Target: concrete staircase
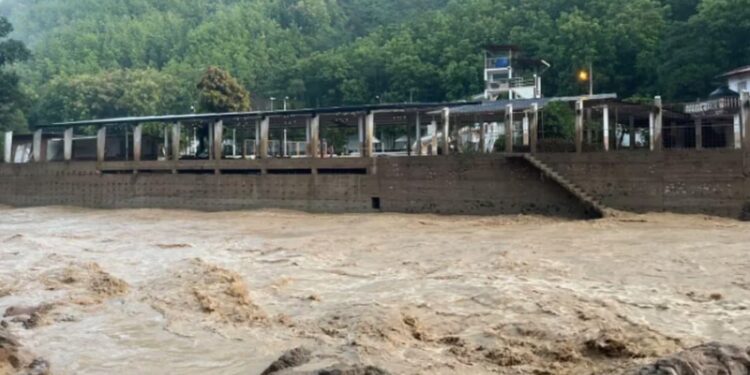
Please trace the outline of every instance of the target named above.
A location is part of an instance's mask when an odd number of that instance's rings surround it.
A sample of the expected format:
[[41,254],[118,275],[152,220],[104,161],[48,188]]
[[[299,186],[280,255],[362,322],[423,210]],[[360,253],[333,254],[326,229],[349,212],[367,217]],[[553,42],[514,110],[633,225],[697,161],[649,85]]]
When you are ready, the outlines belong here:
[[576,185],[558,173],[545,163],[537,158],[533,154],[523,154],[523,158],[529,163],[540,171],[546,176],[554,181],[575,197],[587,207],[591,209],[603,218],[610,217],[615,215],[615,210],[608,207]]

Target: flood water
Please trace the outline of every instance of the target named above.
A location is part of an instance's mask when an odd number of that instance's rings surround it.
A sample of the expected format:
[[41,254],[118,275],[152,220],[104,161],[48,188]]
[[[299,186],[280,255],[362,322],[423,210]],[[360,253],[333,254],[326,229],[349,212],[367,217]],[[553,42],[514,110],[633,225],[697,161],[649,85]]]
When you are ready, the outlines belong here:
[[[326,215],[279,211],[212,213],[166,210],[126,210],[112,211],[62,208],[0,209],[0,308],[48,306],[28,329],[22,315],[4,318],[24,349],[48,361],[54,374],[166,373],[197,374],[259,374],[288,349],[308,347],[312,359],[289,373],[302,373],[337,366],[374,366],[394,374],[446,374],[617,373],[694,344],[715,341],[746,346],[750,323],[749,223],[699,216],[651,215],[593,221],[572,221],[535,217],[448,217],[392,214]],[[604,355],[591,343],[602,338],[621,343],[626,352]]]

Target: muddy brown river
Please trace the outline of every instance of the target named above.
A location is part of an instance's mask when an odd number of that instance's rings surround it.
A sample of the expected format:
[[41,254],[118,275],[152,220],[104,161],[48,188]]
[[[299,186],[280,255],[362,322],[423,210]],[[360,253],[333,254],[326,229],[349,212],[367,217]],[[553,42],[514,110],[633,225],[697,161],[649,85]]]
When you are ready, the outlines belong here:
[[[47,361],[53,374],[259,374],[286,351],[301,347],[311,353],[307,361],[282,373],[299,374],[335,367],[372,366],[392,374],[616,374],[693,345],[712,341],[747,346],[750,328],[750,224],[705,216],[637,215],[594,221],[573,221],[536,217],[450,217],[394,214],[326,215],[279,211],[211,213],[165,210],[129,210],[107,211],[65,208],[0,209],[0,312],[6,312],[5,325],[29,354]],[[8,363],[0,365],[0,373],[16,371]]]

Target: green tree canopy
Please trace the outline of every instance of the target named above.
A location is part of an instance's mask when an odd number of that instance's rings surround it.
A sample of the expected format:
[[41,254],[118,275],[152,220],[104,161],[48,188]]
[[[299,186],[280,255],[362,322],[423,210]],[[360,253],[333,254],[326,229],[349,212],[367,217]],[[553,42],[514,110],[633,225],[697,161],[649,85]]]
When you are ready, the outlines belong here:
[[[29,61],[13,64],[21,79],[21,85],[32,100],[41,99],[62,80],[75,81],[81,77],[103,75],[123,70],[160,72],[176,80],[177,97],[197,98],[196,83],[208,66],[220,66],[260,98],[289,96],[297,106],[332,105],[413,100],[434,101],[466,99],[483,91],[482,50],[488,44],[509,43],[521,46],[528,55],[543,58],[553,65],[542,77],[545,96],[582,94],[588,90],[576,80],[575,71],[593,64],[596,92],[616,92],[622,97],[651,97],[660,93],[667,100],[684,100],[707,95],[715,85],[715,76],[729,69],[750,64],[750,7],[745,0],[108,0],[2,0],[0,14],[8,16],[18,26],[13,36],[27,43],[35,54]],[[29,112],[33,106],[24,107],[33,118],[61,119],[70,116],[62,107],[41,116]]]
[[150,115],[187,112],[190,107],[190,98],[180,94],[180,85],[174,77],[153,69],[143,70],[116,70],[99,73],[57,77],[47,84],[39,99],[34,111],[34,119],[36,123],[45,123],[86,119]]
[[19,41],[7,38],[13,30],[11,23],[4,17],[0,17],[0,130],[20,130],[27,126],[23,110],[27,103],[25,94],[21,89],[19,85],[19,78],[16,73],[8,69],[9,65],[26,60],[30,57],[30,53],[23,43]]
[[227,72],[215,67],[209,67],[206,71],[198,84],[200,109],[203,112],[219,113],[224,112],[236,112],[249,111],[251,107],[249,92],[243,87]]

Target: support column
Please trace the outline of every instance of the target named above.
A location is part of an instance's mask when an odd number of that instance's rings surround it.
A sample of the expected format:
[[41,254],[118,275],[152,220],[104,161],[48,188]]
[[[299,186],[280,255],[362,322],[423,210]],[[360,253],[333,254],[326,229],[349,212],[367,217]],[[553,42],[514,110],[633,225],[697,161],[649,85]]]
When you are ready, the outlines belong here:
[[12,157],[13,135],[13,131],[6,131],[4,135],[4,148],[3,159],[5,163],[12,163],[13,161]]
[[282,157],[284,157],[284,158],[288,157],[287,142],[287,129],[284,129],[283,131],[282,150]]
[[209,123],[205,126],[207,126],[208,140],[208,146],[207,144],[208,152],[208,159],[213,161],[214,157],[214,125],[210,123]]
[[128,130],[129,126],[126,126],[124,131],[125,145],[125,161],[130,161],[130,143]]
[[[620,150],[622,147],[622,140],[624,136],[624,127],[621,126],[619,116],[619,107],[615,106],[615,119],[614,123],[615,125],[614,129],[615,143],[615,150]],[[620,131],[618,137],[618,130]]]
[[181,156],[181,147],[180,143],[181,139],[181,123],[178,122],[172,125],[172,160],[179,161]]
[[741,115],[742,114],[738,113],[734,115],[733,124],[733,133],[734,149],[740,149],[742,145],[741,133],[742,131],[742,120]]
[[432,156],[437,155],[438,144],[437,129],[437,121],[433,120],[431,123],[430,127],[433,129],[432,133],[431,146],[430,155]]
[[694,121],[695,131],[695,145],[696,149],[702,149],[703,147],[702,126],[703,128],[702,119],[697,117]]
[[529,116],[528,111],[525,111],[523,120],[522,124],[523,140],[523,146],[529,146],[530,141],[529,138]]
[[32,147],[33,161],[36,162],[41,162],[42,156],[42,130],[40,129],[33,132],[33,143]]
[[629,118],[629,136],[630,140],[629,147],[632,150],[634,150],[636,146],[635,122],[635,120],[634,115],[630,115]]
[[655,118],[653,110],[649,113],[649,147],[652,152],[654,150],[655,138],[654,134],[655,124]]
[[320,116],[317,114],[307,120],[307,127],[308,157],[316,158],[320,158],[321,154],[320,135]]
[[480,134],[479,141],[479,153],[486,153],[487,151],[487,143],[486,130],[486,126],[484,122],[479,120],[477,115],[475,115],[475,124],[479,124],[479,130]]
[[505,120],[505,153],[513,153],[513,123],[514,119],[513,112],[513,105],[509,103],[506,107]]
[[530,120],[529,124],[530,126],[530,150],[532,153],[536,153],[538,148],[538,121],[539,119],[538,114],[539,108],[538,103],[533,103],[531,108],[532,108]]
[[364,136],[365,128],[364,130],[365,124],[364,126],[365,118],[362,116],[358,116],[357,120],[358,122],[357,127],[358,125],[358,136],[359,152],[360,156],[364,156]]
[[575,116],[575,148],[577,153],[582,153],[583,149],[583,138],[584,116],[584,101],[579,99],[576,103]]
[[586,109],[585,110],[586,116],[585,120],[586,128],[586,144],[588,145],[592,145],[594,144],[593,139],[593,132],[592,123],[593,125],[592,116],[592,108],[588,108]]
[[603,108],[603,141],[604,151],[606,152],[610,150],[610,143],[609,112],[609,108],[606,104]]
[[139,124],[134,127],[133,134],[133,158],[135,162],[140,162],[142,158],[142,135],[143,125]]
[[652,149],[654,151],[661,151],[663,147],[662,129],[663,121],[663,115],[662,100],[660,96],[656,96],[654,102],[655,106],[653,116]]
[[71,161],[73,154],[73,134],[74,128],[66,128],[64,132],[64,161]]
[[450,109],[446,107],[442,109],[443,132],[443,155],[450,155]]
[[366,114],[364,121],[364,138],[363,157],[372,157],[374,153],[374,143],[375,119],[375,115],[372,111]]
[[746,150],[750,150],[750,92],[746,91],[741,92],[740,106],[741,105],[742,122],[743,148]]
[[247,139],[243,136],[241,140],[242,144],[241,143],[242,154],[242,158],[243,160],[247,160],[249,155],[247,144]]
[[256,120],[255,129],[254,151],[255,159],[259,159],[260,158],[260,154],[259,150],[260,146],[260,126],[261,120]]
[[106,151],[106,127],[102,127],[98,129],[97,136],[97,162],[101,163],[105,161]]
[[213,125],[213,144],[214,160],[218,161],[222,160],[223,156],[223,120],[217,120]]
[[[421,130],[421,117],[419,112],[417,112],[416,115],[416,125],[415,123],[416,131],[416,155],[418,156],[422,156],[422,144],[421,137],[422,139]],[[408,146],[411,147],[411,145]]]
[[237,156],[237,129],[235,128],[233,129],[232,130],[232,156],[235,157]]
[[270,123],[271,117],[265,117],[260,120],[259,125],[259,141],[257,154],[255,158],[264,159],[268,158],[269,150],[269,135]]

